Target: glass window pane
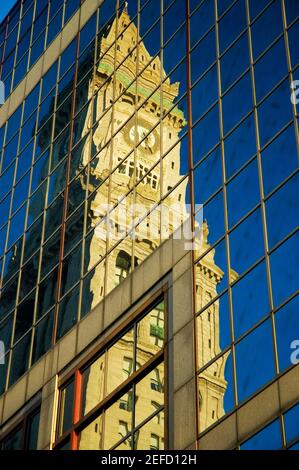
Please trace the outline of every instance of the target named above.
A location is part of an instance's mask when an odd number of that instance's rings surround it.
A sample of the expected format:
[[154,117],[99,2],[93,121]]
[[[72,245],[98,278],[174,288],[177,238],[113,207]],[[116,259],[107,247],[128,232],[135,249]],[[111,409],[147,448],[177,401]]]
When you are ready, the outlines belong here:
[[274,305],[277,306],[284,300],[292,294],[298,289],[298,276],[299,254],[299,232],[297,232],[276,250],[270,255],[271,273],[272,285]]
[[73,421],[73,417],[74,395],[74,381],[73,379],[61,390],[60,397],[59,420],[59,436],[60,436],[70,429]]
[[290,89],[288,81],[284,81],[258,108],[259,128],[261,147],[263,147],[284,125],[292,119],[292,113],[290,97]]
[[298,426],[299,420],[299,404],[298,404],[284,414],[284,420],[286,436],[286,441],[289,442],[295,439],[299,436],[299,430]]
[[132,420],[133,404],[132,400],[133,394],[133,390],[131,389],[110,407],[105,412],[104,432],[103,445],[103,449],[109,449],[113,447],[113,446],[130,432],[132,428]]
[[193,114],[193,122],[196,122],[209,108],[212,104],[216,102],[218,98],[217,77],[217,70],[215,65],[211,70],[206,73],[204,77],[199,80],[192,89],[192,96],[193,106],[192,110]]
[[78,284],[74,289],[61,300],[59,304],[59,319],[58,324],[57,339],[59,339],[63,336],[76,324],[78,315],[79,288]]
[[263,232],[261,212],[260,209],[258,209],[244,221],[235,229],[229,234],[231,265],[232,269],[240,275],[259,259],[264,255],[264,251]]
[[219,120],[218,105],[216,105],[196,124],[192,131],[193,133],[193,146],[194,162],[201,160],[208,152],[210,150],[218,143],[220,139],[219,126]]
[[260,196],[258,174],[257,161],[254,160],[228,184],[227,189],[228,210],[229,224],[231,226],[233,225],[260,201]]
[[[191,29],[190,34],[191,46],[193,46],[208,30],[211,27],[215,20],[214,10],[214,6],[213,2],[209,1],[204,1],[192,16],[190,22],[191,25],[190,28]],[[198,6],[198,1],[196,0],[196,6]],[[189,9],[192,11],[192,8]]]
[[269,248],[271,248],[293,230],[297,227],[299,218],[299,200],[298,196],[299,178],[299,173],[298,173],[292,178],[266,201],[266,208]]
[[[280,183],[293,171],[298,168],[297,151],[294,128],[292,124],[278,136],[262,153],[262,161],[263,179],[265,195],[266,195],[270,192]],[[281,158],[282,154],[284,158]]]
[[82,431],[79,436],[79,440],[78,449],[81,450],[103,450],[103,446],[102,442],[103,436],[103,420],[104,416],[100,414],[100,416],[96,418],[84,429]]
[[95,406],[101,402],[104,397],[105,391],[105,355],[102,355],[86,369],[82,372],[82,415],[88,414]]
[[38,441],[39,421],[40,416],[39,412],[29,418],[29,421],[27,425],[27,431],[26,429],[27,438],[27,442],[26,449],[31,450],[36,450],[37,448]]
[[256,97],[258,102],[282,79],[287,75],[288,71],[285,50],[284,38],[282,38],[255,64],[254,69],[255,77]]
[[231,351],[228,351],[198,375],[198,381],[199,418],[199,432],[203,432],[207,428],[216,422],[233,409],[235,404]]
[[17,430],[16,430],[3,441],[1,447],[2,450],[20,450],[22,449],[22,445],[23,429],[21,428]]
[[250,75],[248,72],[244,77],[239,80],[227,94],[223,98],[223,120],[224,132],[225,134],[234,126],[240,121],[243,116],[249,112],[252,107],[252,103],[251,80]]
[[[252,37],[252,41],[253,55],[254,59],[258,57],[263,51],[283,30],[281,14],[281,7],[280,2],[274,1],[270,6],[258,19],[251,27]],[[266,30],[267,34],[264,34]]]
[[206,35],[196,46],[191,53],[191,66],[192,74],[191,76],[192,80],[192,84],[201,76],[216,59],[216,46],[215,31],[214,29]]
[[133,329],[127,333],[112,346],[108,349],[107,354],[107,382],[106,389],[108,394],[121,384],[132,374],[134,370],[133,365],[134,333]]
[[18,341],[32,326],[34,312],[35,296],[35,292],[30,296],[18,306],[17,311],[15,331],[14,338],[14,342]]
[[299,35],[299,21],[297,21],[289,30],[288,32],[289,46],[290,51],[291,63],[293,70],[297,65],[299,60],[298,55],[298,48],[297,50],[298,44],[297,39]]
[[30,350],[31,338],[31,333],[29,333],[15,346],[12,352],[11,366],[10,373],[9,382],[9,386],[12,386],[26,371],[28,367],[28,363]]
[[224,15],[219,22],[219,35],[220,53],[224,51],[231,43],[246,27],[246,13],[245,2],[239,1]]
[[225,148],[225,155],[226,177],[228,179],[244,164],[256,153],[256,146],[255,127],[253,114],[252,114],[242,122],[225,140],[224,146]]
[[49,350],[52,344],[53,319],[54,315],[54,310],[53,310],[45,316],[35,328],[33,350],[32,363],[34,364],[39,358]]
[[271,2],[271,0],[250,0],[249,4],[249,8],[251,20],[253,20],[265,7],[265,6]]
[[165,443],[164,442],[164,411],[161,411],[158,415],[154,417],[137,431],[134,434],[134,450],[150,450],[154,451],[158,450],[164,450]]
[[249,67],[249,57],[248,42],[248,38],[247,34],[244,34],[221,58],[221,69],[222,91],[224,92],[228,87],[232,85],[235,80]]
[[[197,332],[198,340],[197,344],[198,360],[197,364],[200,370],[202,368],[220,354],[222,350],[229,346],[231,342],[230,325],[230,316],[228,300],[228,296],[226,292],[197,317]],[[211,294],[208,290],[197,289],[198,303],[208,303],[204,301],[200,302],[202,298],[211,299]]]
[[277,419],[271,424],[255,435],[243,444],[241,446],[241,450],[277,450],[281,449],[282,445],[282,438],[281,434],[280,421]]
[[138,369],[145,364],[156,354],[163,348],[164,344],[164,301],[154,308],[137,324],[136,369]]
[[[164,405],[164,365],[163,363],[158,366],[137,384],[135,390],[136,395],[135,396],[135,426],[137,426],[149,417],[153,413],[158,409]],[[159,431],[163,431],[163,425],[161,430]],[[155,406],[152,406],[154,402]]]
[[299,356],[298,352],[299,346],[297,342],[298,338],[297,332],[299,331],[299,317],[298,313],[299,303],[299,297],[298,295],[275,314],[276,334],[278,353],[279,370],[282,372],[298,360]]
[[265,384],[274,378],[275,372],[273,352],[272,331],[270,319],[268,320],[260,326],[239,343],[236,346],[237,381],[239,402],[243,401]]
[[233,312],[234,320],[234,329],[236,340],[250,328],[270,312],[270,308],[269,304],[266,272],[265,263],[263,262],[256,267],[248,274],[233,286],[232,291]]

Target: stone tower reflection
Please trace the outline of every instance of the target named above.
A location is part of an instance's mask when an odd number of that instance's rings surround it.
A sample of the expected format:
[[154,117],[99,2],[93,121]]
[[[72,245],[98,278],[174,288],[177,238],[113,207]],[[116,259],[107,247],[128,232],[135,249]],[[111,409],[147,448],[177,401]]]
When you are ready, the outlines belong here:
[[[101,50],[103,57],[98,66],[94,87],[98,92],[96,102],[96,117],[100,121],[93,135],[93,141],[98,153],[98,158],[91,171],[96,181],[106,180],[104,184],[100,184],[91,203],[91,225],[96,228],[90,242],[90,269],[95,265],[99,257],[104,257],[106,248],[106,240],[101,229],[101,222],[106,214],[103,209],[103,201],[109,201],[113,207],[152,167],[145,180],[138,184],[135,192],[136,202],[149,210],[169,188],[175,186],[183,176],[180,174],[181,160],[180,144],[176,145],[169,153],[163,165],[158,164],[161,152],[166,153],[179,138],[179,134],[186,124],[182,111],[174,104],[179,92],[179,83],[171,84],[165,73],[158,58],[152,59],[143,42],[139,42],[137,61],[135,46],[140,39],[135,25],[130,19],[128,14],[125,10],[118,20],[118,24],[114,21],[107,35],[102,39]],[[137,237],[133,260],[131,240],[128,236],[108,258],[108,267],[103,263],[96,269],[90,283],[90,291],[93,297],[92,306],[98,303],[104,295],[129,274],[132,264],[137,265],[157,247],[159,242],[158,238]],[[227,386],[225,375],[225,367],[228,354],[213,362],[213,368],[200,376],[199,385],[200,409],[199,426],[200,432],[224,415],[224,397]],[[216,301],[199,319],[197,324],[198,344],[198,362],[199,368],[208,363],[221,352],[220,343],[220,321],[219,302]],[[215,249],[203,262],[199,262],[195,268],[197,292],[197,304],[199,308],[217,295],[217,287],[223,276],[223,272],[214,262]],[[128,421],[121,419],[119,406],[114,408],[105,419],[105,432],[101,439],[104,448],[109,448],[115,441],[114,433],[120,432],[119,427],[128,427]],[[167,198],[167,204],[179,203],[181,222],[187,219],[186,200],[186,182]],[[130,360],[129,352],[123,344],[113,359],[115,371],[119,369],[125,360]],[[198,256],[208,248],[208,223],[205,221]],[[147,383],[140,395],[147,398],[148,404],[152,401]],[[93,429],[83,437],[92,443]],[[126,216],[124,224],[127,229],[132,222],[132,218]],[[165,232],[172,233],[174,228],[170,223]],[[163,217],[161,223],[156,221],[159,234],[163,224]],[[161,114],[166,117],[160,127],[159,122]],[[108,79],[117,67],[113,80]],[[109,103],[116,101],[112,110]],[[124,203],[131,203],[128,196]],[[159,87],[161,76],[164,81]],[[150,341],[145,334],[144,341]],[[120,37],[115,44],[117,33]],[[110,173],[118,165],[117,171]],[[104,284],[106,272],[106,291]],[[89,157],[86,152],[86,164]],[[136,152],[131,151],[136,145]],[[163,429],[158,434],[162,437]],[[132,54],[127,55],[132,48]],[[138,105],[138,112],[134,111]],[[99,429],[103,429],[99,422]],[[113,379],[108,377],[108,382]]]

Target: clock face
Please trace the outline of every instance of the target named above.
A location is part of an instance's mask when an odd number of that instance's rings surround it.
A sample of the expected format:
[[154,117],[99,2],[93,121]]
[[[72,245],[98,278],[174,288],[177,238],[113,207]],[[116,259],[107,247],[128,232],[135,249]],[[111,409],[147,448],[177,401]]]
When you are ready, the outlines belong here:
[[[152,149],[155,146],[156,140],[155,136],[153,132],[148,135],[148,129],[140,125],[138,126],[132,126],[129,132],[129,137],[132,143],[138,142],[142,141],[140,145],[144,148],[148,148]],[[136,135],[137,133],[137,137],[136,139]]]
[[126,139],[130,145],[134,145],[139,143],[138,149],[139,149],[153,153],[158,149],[158,135],[156,129],[149,133],[150,129],[147,124],[143,122],[136,126],[131,121],[125,128],[124,134]]

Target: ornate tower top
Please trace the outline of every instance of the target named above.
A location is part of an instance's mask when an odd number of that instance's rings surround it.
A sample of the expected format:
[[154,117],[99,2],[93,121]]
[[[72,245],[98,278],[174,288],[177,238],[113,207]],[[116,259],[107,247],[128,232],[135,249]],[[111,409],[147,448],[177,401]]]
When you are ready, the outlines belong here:
[[[99,76],[106,77],[112,76],[114,69],[117,84],[125,89],[132,83],[132,86],[127,89],[136,95],[136,79],[137,75],[137,95],[143,100],[149,97],[154,106],[160,107],[161,103],[161,88],[157,89],[162,78],[162,101],[163,111],[166,112],[173,107],[173,103],[179,92],[179,82],[171,83],[163,68],[159,56],[153,58],[147,50],[143,41],[139,35],[135,23],[131,21],[126,3],[123,11],[119,17],[114,20],[106,36],[102,38],[100,54],[102,58],[99,63],[98,70]],[[183,113],[178,107],[174,107],[170,114],[177,119],[178,127],[182,127],[186,124]],[[111,46],[115,43],[115,47]]]

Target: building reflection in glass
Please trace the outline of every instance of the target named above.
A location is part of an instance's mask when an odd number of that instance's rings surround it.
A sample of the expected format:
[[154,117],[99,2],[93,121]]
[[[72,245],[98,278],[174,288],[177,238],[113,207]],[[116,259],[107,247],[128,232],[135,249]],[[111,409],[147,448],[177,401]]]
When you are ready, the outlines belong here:
[[[36,302],[36,321],[45,315],[44,326],[36,330],[33,355],[36,359],[50,347],[54,312],[58,317],[57,340],[78,321],[78,304],[81,296],[81,316],[92,309],[166,238],[175,230],[175,221],[163,219],[163,210],[176,205],[180,223],[188,218],[186,204],[188,179],[181,172],[183,160],[181,137],[186,127],[184,114],[179,105],[179,83],[173,83],[162,68],[159,57],[152,58],[142,40],[138,44],[137,29],[125,9],[101,38],[99,62],[94,76],[81,81],[76,90],[76,115],[72,132],[69,122],[72,103],[72,74],[65,76],[65,84],[57,98],[55,118],[47,114],[41,121],[38,142],[40,153],[46,155],[53,134],[55,139],[40,175],[41,181],[49,174],[49,188],[43,185],[28,210],[33,219],[42,213],[46,199],[45,224],[42,249],[31,257],[22,272],[21,297],[35,287],[40,268],[38,288],[24,306],[25,311],[33,311]],[[164,448],[164,410],[159,411],[164,403],[164,366],[160,364],[81,432],[79,447],[83,449],[105,449],[115,447],[121,441],[118,448]],[[225,370],[229,352],[222,356],[219,338],[221,327],[221,314],[217,299],[198,319],[198,369],[220,357],[199,374],[200,426],[201,431],[225,414],[224,397],[229,385]],[[84,398],[82,409],[83,416],[133,374],[133,331],[124,337],[84,373]],[[163,347],[164,331],[164,318],[158,308],[154,314],[140,322],[136,352],[136,368],[141,367]],[[217,287],[223,276],[223,271],[215,263],[213,249],[195,267],[198,311],[217,296]],[[58,261],[61,244],[61,222],[64,209],[63,200],[66,170],[70,153],[70,180],[65,225],[61,283],[57,284]],[[144,209],[144,221],[139,213],[125,216],[121,226],[114,214],[121,205],[130,206],[133,202]],[[13,308],[17,280],[12,278],[1,304],[1,314]],[[22,303],[17,310],[19,339],[32,327],[33,317],[22,315]],[[40,245],[42,234],[38,223],[32,229],[27,244],[33,254]],[[15,244],[6,277],[11,276],[19,262],[21,247]],[[208,219],[203,225],[203,236],[197,256],[208,250]],[[143,230],[150,225],[156,236],[144,236]],[[84,60],[80,65],[80,78],[89,67]],[[156,218],[151,218],[150,212],[157,204]],[[109,222],[113,227],[113,236],[106,231]],[[107,223],[107,206],[111,209]],[[22,371],[17,369],[15,377],[20,376]],[[83,276],[81,295],[79,284]],[[29,355],[29,345],[23,353]],[[58,298],[58,307],[53,306]],[[54,107],[54,96],[50,109]],[[93,92],[96,98],[90,100]]]

